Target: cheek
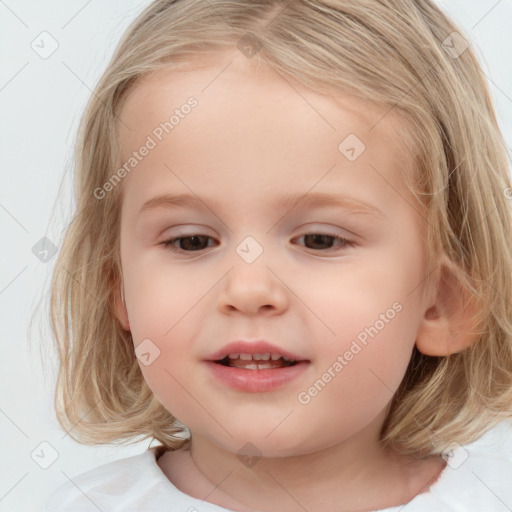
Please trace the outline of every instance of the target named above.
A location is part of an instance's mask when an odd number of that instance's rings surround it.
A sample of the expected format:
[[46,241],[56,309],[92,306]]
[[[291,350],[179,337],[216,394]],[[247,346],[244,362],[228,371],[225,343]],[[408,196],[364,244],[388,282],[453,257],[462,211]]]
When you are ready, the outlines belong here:
[[159,263],[141,261],[141,263],[129,273],[126,282],[128,301],[128,311],[133,338],[136,343],[140,340],[153,337],[164,341],[172,337],[175,329],[188,321],[188,314],[209,289],[207,285],[201,286],[191,279],[190,273],[179,268]]
[[[414,264],[399,259],[395,251],[391,251],[387,254],[382,253],[372,261],[359,261],[346,268],[323,288],[322,294],[316,292],[312,300],[313,308],[327,325],[316,322],[315,330],[319,348],[314,370],[315,378],[304,389],[303,402],[308,402],[315,414],[340,418],[349,410],[363,422],[362,416],[375,415],[389,402],[404,376],[412,353],[421,316],[418,283],[419,268]],[[338,408],[330,408],[329,403],[339,404]]]
[[190,371],[186,366],[181,363],[179,354],[173,353],[171,359],[169,354],[164,351],[162,351],[159,357],[151,364],[146,366],[139,361],[139,365],[146,381],[155,396],[165,408],[179,420],[186,424],[189,419],[186,415],[189,410],[194,406],[193,402],[187,392],[190,386],[186,376]]
[[156,397],[166,408],[182,422],[181,412],[190,408],[192,398],[185,391],[190,389],[190,376],[195,374],[199,355],[193,342],[200,326],[200,302],[210,287],[206,284],[202,286],[190,286],[190,276],[185,272],[158,265],[144,264],[132,269],[131,278],[126,280],[127,296],[127,306],[135,352],[143,375]]
[[315,417],[314,423],[322,426],[322,440],[307,438],[301,441],[301,448],[307,451],[330,445],[338,437],[348,438],[370,423],[385,410],[405,375],[414,343],[414,332],[399,316],[407,314],[404,308],[380,330],[373,331],[373,324],[367,323],[365,329],[361,330],[358,324],[365,317],[362,312],[359,318],[352,318],[349,328],[353,332],[365,333],[365,336],[339,335],[337,343],[327,347],[310,379],[305,383],[295,398],[296,419],[307,424]]
[[395,250],[366,254],[360,257],[347,260],[338,272],[323,276],[319,273],[310,276],[309,282],[303,281],[299,292],[310,309],[323,322],[316,322],[317,337],[325,343],[328,350],[344,351],[349,349],[353,340],[357,340],[362,347],[371,344],[376,352],[376,357],[381,357],[379,350],[391,350],[390,342],[398,350],[408,347],[414,342],[421,315],[418,284],[421,280],[418,266],[407,261],[401,260]]
[[[286,397],[286,403],[276,412],[269,403],[265,418],[274,413],[277,418],[265,420],[273,425],[280,423],[283,409],[293,408],[294,412],[281,436],[274,434],[276,446],[293,443],[289,436],[297,436],[296,441],[306,452],[317,443],[330,443],[343,433],[349,436],[371,421],[386,407],[404,376],[415,341],[420,316],[417,285],[421,282],[416,251],[410,247],[399,250],[397,244],[385,249],[358,255],[339,264],[339,270],[334,271],[334,264],[302,265],[279,275],[289,285],[298,299],[290,295],[290,308],[281,321],[288,322],[290,331],[302,337],[311,346],[315,361],[309,379],[301,383],[301,387]],[[214,288],[220,273],[205,267],[195,271],[194,266],[174,268],[162,263],[140,261],[130,270],[127,281],[128,310],[135,347],[148,338],[158,349],[158,355],[150,365],[139,363],[145,378],[158,400],[183,423],[200,429],[202,425],[219,430],[219,437],[225,434],[205,411],[210,409],[221,419],[229,416],[229,405],[223,396],[213,396],[207,380],[198,370],[199,347],[195,341],[211,334],[219,288]],[[248,429],[246,418],[257,421],[262,415],[248,406],[247,414],[231,418],[233,431]],[[312,434],[320,424],[323,432],[322,440]],[[306,393],[308,404],[298,400],[298,392]],[[268,431],[268,425],[263,425],[261,431]]]

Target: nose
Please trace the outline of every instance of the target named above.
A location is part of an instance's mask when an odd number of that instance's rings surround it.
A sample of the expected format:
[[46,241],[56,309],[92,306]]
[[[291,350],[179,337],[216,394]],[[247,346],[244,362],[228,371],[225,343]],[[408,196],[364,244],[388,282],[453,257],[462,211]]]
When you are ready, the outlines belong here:
[[282,313],[288,307],[289,295],[289,290],[282,277],[278,275],[276,271],[268,267],[262,257],[250,264],[243,261],[236,262],[223,281],[223,288],[218,300],[219,308],[225,313],[231,313],[238,312],[252,316],[264,311],[274,315]]

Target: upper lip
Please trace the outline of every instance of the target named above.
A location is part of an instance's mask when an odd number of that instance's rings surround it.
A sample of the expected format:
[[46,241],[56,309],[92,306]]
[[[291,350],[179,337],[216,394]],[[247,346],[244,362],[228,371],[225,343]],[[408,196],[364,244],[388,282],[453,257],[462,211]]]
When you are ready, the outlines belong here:
[[304,360],[300,356],[276,346],[264,340],[247,341],[238,340],[229,343],[220,349],[206,357],[207,360],[212,361],[218,361],[224,358],[230,354],[264,354],[268,353],[280,355],[294,361],[299,361]]

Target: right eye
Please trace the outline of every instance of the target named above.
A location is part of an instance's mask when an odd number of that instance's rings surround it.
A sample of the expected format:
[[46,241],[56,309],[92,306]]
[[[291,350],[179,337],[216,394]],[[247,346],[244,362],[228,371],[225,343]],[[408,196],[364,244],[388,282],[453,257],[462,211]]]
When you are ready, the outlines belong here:
[[[190,235],[188,236],[175,237],[161,243],[163,246],[173,252],[193,252],[198,251],[204,249],[204,243],[206,239],[214,240],[210,237],[205,235]],[[176,242],[178,242],[179,247],[176,246]]]

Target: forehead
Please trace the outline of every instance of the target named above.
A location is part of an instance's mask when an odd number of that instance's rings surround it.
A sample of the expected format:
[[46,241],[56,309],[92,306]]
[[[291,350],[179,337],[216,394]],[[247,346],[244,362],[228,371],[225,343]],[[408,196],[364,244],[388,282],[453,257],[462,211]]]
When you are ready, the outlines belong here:
[[165,120],[172,109],[181,106],[191,94],[198,98],[205,113],[241,105],[245,108],[240,114],[239,122],[243,112],[257,112],[260,118],[264,117],[268,108],[260,111],[259,107],[273,105],[283,121],[294,118],[294,114],[303,115],[309,110],[309,114],[315,113],[318,121],[323,120],[323,125],[337,131],[339,120],[332,108],[343,109],[343,116],[354,129],[370,130],[369,136],[376,136],[400,143],[390,131],[403,130],[408,124],[396,109],[359,98],[351,94],[332,87],[332,93],[328,95],[317,93],[297,83],[296,79],[284,76],[282,72],[275,70],[261,60],[250,60],[237,53],[196,57],[192,60],[179,63],[174,67],[148,73],[139,77],[124,103],[122,117],[124,122],[120,127],[120,137],[129,144],[132,135],[138,136],[129,120],[134,120],[136,129],[141,128],[150,129],[149,125],[144,126],[140,124],[142,112],[148,120]]
[[[213,178],[218,178],[224,187],[239,188],[242,176],[248,189],[292,186],[291,179],[300,187],[311,188],[313,175],[328,188],[341,173],[327,173],[334,165],[341,169],[347,186],[364,188],[371,178],[381,189],[386,179],[393,185],[385,192],[389,195],[397,194],[391,190],[397,187],[406,194],[401,174],[410,166],[413,158],[400,135],[407,127],[405,121],[390,108],[367,102],[338,90],[329,96],[316,93],[293,82],[260,61],[251,61],[238,53],[193,61],[177,70],[163,70],[143,76],[131,90],[122,108],[119,134],[121,165],[150,138],[156,145],[121,184],[131,198],[135,197],[131,191],[145,189],[148,195],[156,195],[165,179],[171,186],[184,187],[177,177],[183,175],[195,186],[197,195],[212,189]],[[350,162],[343,153],[339,145],[346,141],[364,145],[364,150],[358,161]],[[197,102],[197,107],[182,109],[192,96]],[[169,122],[174,113],[173,123]]]

